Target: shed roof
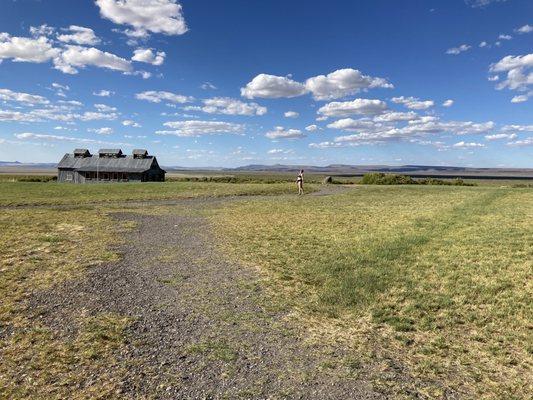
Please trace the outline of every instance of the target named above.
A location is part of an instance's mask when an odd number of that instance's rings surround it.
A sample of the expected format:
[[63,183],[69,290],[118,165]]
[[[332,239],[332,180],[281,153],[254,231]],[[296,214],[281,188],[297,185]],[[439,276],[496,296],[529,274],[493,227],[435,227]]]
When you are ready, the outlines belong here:
[[66,169],[75,170],[83,172],[91,171],[108,172],[127,172],[140,173],[149,170],[154,162],[156,163],[156,168],[160,169],[154,156],[148,156],[145,158],[135,158],[131,155],[115,158],[101,157],[94,155],[88,157],[82,158],[75,157],[74,154],[66,154],[58,164],[58,169]]

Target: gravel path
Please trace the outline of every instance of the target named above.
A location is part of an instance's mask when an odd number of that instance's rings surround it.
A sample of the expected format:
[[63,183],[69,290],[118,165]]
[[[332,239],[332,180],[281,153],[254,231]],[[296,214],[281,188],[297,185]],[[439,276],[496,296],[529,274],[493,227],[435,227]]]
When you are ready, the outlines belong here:
[[[137,228],[128,234],[119,250],[124,256],[120,262],[91,269],[85,279],[66,283],[47,292],[35,294],[32,303],[49,325],[60,331],[69,333],[72,316],[83,312],[89,315],[111,312],[133,317],[134,321],[128,332],[129,342],[126,349],[118,355],[120,364],[128,369],[127,378],[121,384],[121,393],[126,398],[203,399],[235,398],[258,399],[372,399],[384,397],[372,391],[370,383],[346,375],[328,372],[325,363],[343,355],[334,349],[307,346],[302,342],[299,331],[284,320],[284,312],[271,306],[255,272],[227,260],[218,251],[212,238],[208,221],[192,212],[189,216],[179,215],[152,216],[139,214],[115,214],[115,218],[137,222]],[[219,200],[198,199],[194,202],[183,202],[192,208],[207,206]]]

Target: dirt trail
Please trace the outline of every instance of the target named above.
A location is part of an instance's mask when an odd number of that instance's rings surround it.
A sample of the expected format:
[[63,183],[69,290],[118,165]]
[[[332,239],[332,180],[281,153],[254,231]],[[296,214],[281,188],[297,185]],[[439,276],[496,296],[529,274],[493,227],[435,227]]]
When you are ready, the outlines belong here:
[[[302,342],[299,331],[284,320],[284,311],[273,309],[254,272],[226,259],[215,247],[208,221],[194,212],[190,216],[177,215],[153,216],[134,214],[116,214],[115,218],[136,222],[138,227],[126,236],[125,243],[119,250],[124,256],[120,262],[91,269],[85,279],[66,283],[47,292],[36,294],[32,300],[33,305],[50,326],[59,331],[73,331],[71,315],[79,314],[80,310],[89,315],[111,312],[129,316],[135,319],[128,332],[130,342],[125,350],[118,355],[120,364],[128,370],[127,377],[121,384],[121,394],[128,398],[193,399],[243,398],[250,399],[371,399],[384,397],[373,391],[369,383],[349,375],[329,372],[326,363],[342,356],[337,349],[310,347]],[[183,202],[192,208],[205,206],[221,200],[198,199],[194,202]]]

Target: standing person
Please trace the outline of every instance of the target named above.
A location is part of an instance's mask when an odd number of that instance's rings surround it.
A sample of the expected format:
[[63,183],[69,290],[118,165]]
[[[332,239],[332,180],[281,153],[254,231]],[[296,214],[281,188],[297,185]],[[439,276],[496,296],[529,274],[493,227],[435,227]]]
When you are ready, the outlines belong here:
[[298,195],[303,195],[303,178],[304,170],[300,170],[299,174],[298,174],[296,182],[298,187]]

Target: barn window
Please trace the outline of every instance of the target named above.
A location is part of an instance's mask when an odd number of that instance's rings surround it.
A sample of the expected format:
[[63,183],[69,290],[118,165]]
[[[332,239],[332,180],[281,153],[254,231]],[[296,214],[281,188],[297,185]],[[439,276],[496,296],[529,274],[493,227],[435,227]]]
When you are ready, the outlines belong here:
[[68,181],[72,181],[73,179],[73,174],[72,172],[68,172],[67,171],[65,180]]

